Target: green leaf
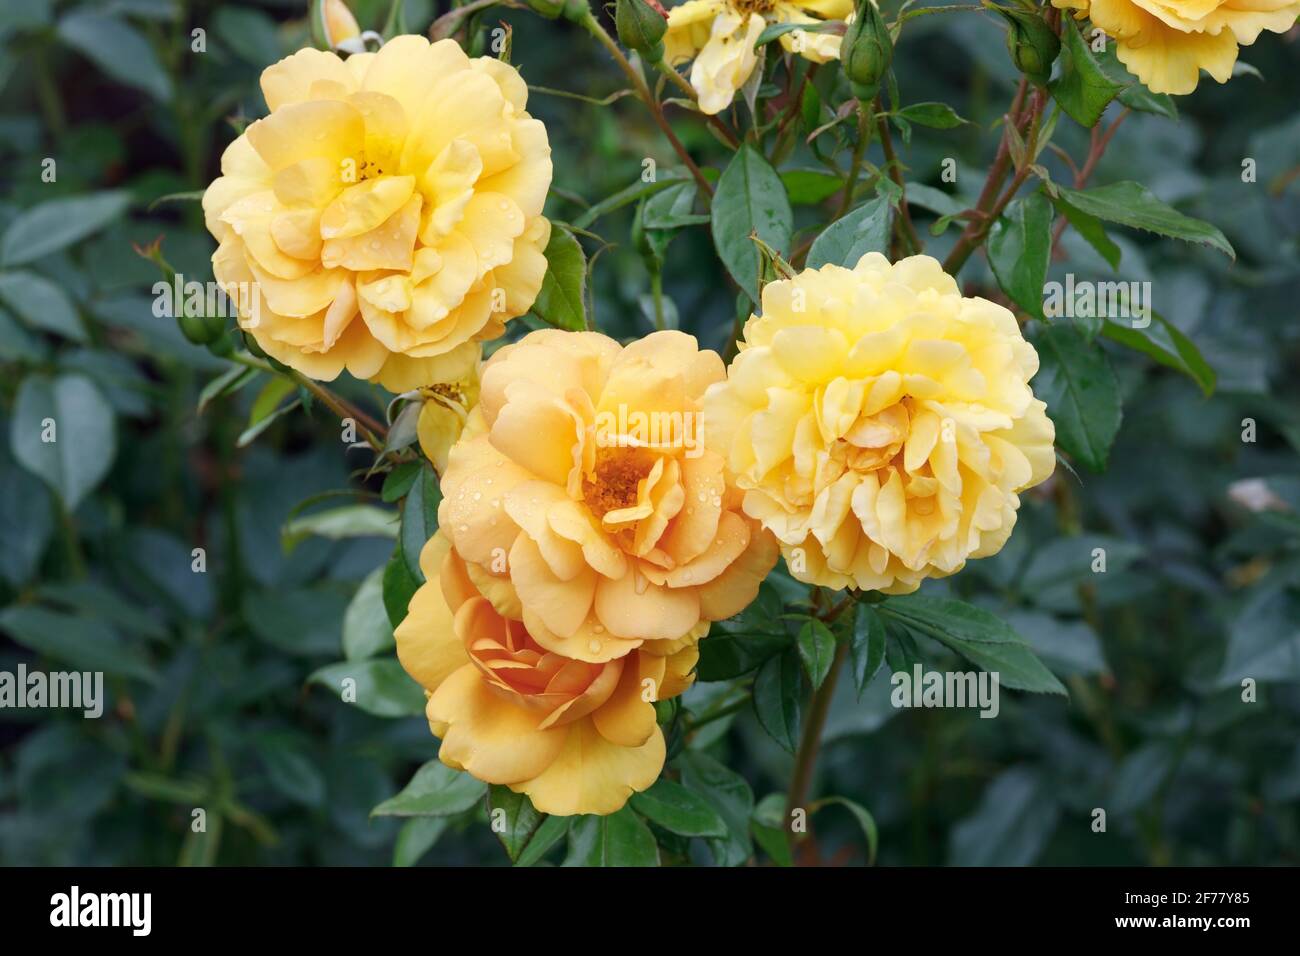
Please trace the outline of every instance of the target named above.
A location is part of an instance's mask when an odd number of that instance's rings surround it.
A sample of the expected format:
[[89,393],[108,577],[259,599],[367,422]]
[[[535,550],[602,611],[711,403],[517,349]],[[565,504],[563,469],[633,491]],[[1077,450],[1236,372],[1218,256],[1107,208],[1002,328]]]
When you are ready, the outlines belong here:
[[397,867],[410,867],[415,865],[438,841],[449,825],[447,818],[434,816],[411,817],[402,826],[395,841],[392,866]]
[[585,255],[578,241],[571,232],[559,225],[553,225],[551,235],[544,253],[547,261],[547,270],[539,293],[531,310],[542,320],[553,327],[573,331],[581,331],[587,328],[585,293],[587,264]]
[[1011,203],[992,227],[987,245],[989,262],[1001,288],[1015,303],[1035,318],[1043,319],[1043,295],[1052,247],[1053,208],[1047,198],[1037,192]]
[[117,17],[81,8],[69,13],[59,21],[57,32],[60,39],[86,56],[107,75],[122,83],[145,91],[163,103],[171,98],[171,84],[168,76],[146,39],[129,23]]
[[569,830],[569,817],[546,816],[520,854],[514,865],[521,867],[533,866],[542,860],[548,852],[566,836]]
[[969,122],[961,117],[951,106],[941,102],[924,102],[905,107],[895,112],[895,117],[909,123],[937,129],[950,129]]
[[827,263],[852,269],[863,255],[871,251],[887,253],[891,226],[891,206],[885,198],[876,198],[863,204],[829,225],[815,240],[808,253],[807,268],[819,268]]
[[385,652],[394,647],[393,627],[390,622],[383,602],[383,586],[384,568],[376,568],[362,582],[348,606],[343,618],[342,637],[344,656],[349,660],[363,660]]
[[432,760],[420,767],[405,788],[395,796],[381,803],[371,811],[371,816],[393,816],[404,817],[427,816],[451,816],[468,810],[482,799],[487,785],[467,773],[450,768],[439,760]]
[[652,195],[688,178],[688,173],[672,170],[658,171],[655,181],[647,182],[639,180],[598,202],[591,206],[571,222],[575,229],[588,229],[595,221],[608,213],[635,203],[644,197]]
[[154,670],[145,657],[137,648],[125,642],[107,625],[97,619],[71,615],[32,605],[13,605],[0,612],[0,631],[7,633],[12,640],[34,651],[80,670],[130,677],[152,682],[157,678]]
[[386,503],[394,503],[405,497],[409,492],[416,479],[420,476],[423,461],[406,461],[397,465],[386,475],[381,491],[381,499]]
[[[823,202],[843,188],[843,179],[824,170],[812,169],[794,169],[780,172],[780,177],[786,189],[791,205],[813,205]],[[816,89],[810,83],[807,89]]]
[[801,721],[803,685],[799,654],[792,649],[770,658],[759,670],[755,678],[753,690],[753,706],[760,723],[770,736],[789,752],[794,753],[799,741]]
[[48,280],[33,273],[19,271],[0,274],[0,296],[29,326],[42,331],[52,332],[78,343],[86,343],[89,338],[78,316],[76,308],[61,288]]
[[99,230],[122,215],[130,204],[130,195],[125,191],[107,191],[49,200],[19,214],[6,229],[0,243],[0,259],[8,268],[41,259]]
[[886,631],[882,620],[871,605],[859,601],[857,605],[850,648],[852,659],[855,684],[859,700],[884,661],[886,645]]
[[642,224],[645,229],[676,229],[711,221],[708,214],[697,213],[693,211],[698,194],[698,186],[693,180],[674,184],[648,198],[642,208]]
[[755,807],[751,816],[751,824],[754,837],[760,846],[778,866],[788,867],[794,864],[788,835],[786,809],[787,795],[783,793],[772,793],[765,796]]
[[750,822],[754,806],[753,792],[745,778],[703,752],[687,751],[677,759],[676,764],[681,774],[681,783],[688,789],[704,798],[726,823],[728,834],[725,839],[709,840],[708,844],[717,864],[725,866],[738,866],[744,864],[752,854]]
[[1076,230],[1098,253],[1114,269],[1118,269],[1121,259],[1122,251],[1108,236],[1102,223],[1098,218],[1075,207],[1057,196],[1053,201],[1056,208]]
[[422,582],[422,577],[418,578],[412,575],[399,547],[385,565],[383,577],[383,603],[391,625],[395,629],[406,617],[410,601]]
[[343,700],[374,716],[385,717],[403,717],[423,714],[426,702],[424,693],[420,686],[409,677],[395,658],[375,658],[362,661],[344,661],[318,669],[309,678],[309,682],[325,687]]
[[780,594],[770,582],[763,582],[755,600],[738,615],[713,624],[708,640],[700,642],[700,659],[697,668],[697,679],[702,682],[727,680],[752,671],[775,654],[789,646],[790,640],[781,617],[783,606]]
[[520,856],[548,816],[535,809],[527,795],[511,791],[509,787],[502,785],[491,785],[488,790],[489,819],[492,830],[502,844],[512,862],[518,862]]
[[949,849],[949,864],[955,866],[1030,866],[1037,860],[1058,822],[1061,810],[1046,782],[1038,771],[1019,765],[1005,771],[989,783],[976,810],[952,828]]
[[828,673],[836,651],[836,638],[824,622],[812,618],[803,625],[798,635],[796,644],[799,656],[815,692],[820,687]]
[[438,526],[437,511],[442,498],[437,475],[432,466],[426,463],[422,467],[419,477],[412,485],[403,503],[401,520],[400,537],[401,552],[411,578],[422,582],[424,578],[419,562],[420,554],[428,540],[436,533]]
[[867,865],[874,865],[877,854],[879,842],[878,828],[872,814],[856,802],[840,796],[832,796],[817,801],[811,809],[815,812],[822,807],[830,805],[837,805],[842,806],[849,810],[862,830],[867,841],[868,847],[868,854]]
[[754,44],[754,51],[788,33],[799,31],[810,33],[843,33],[843,24],[837,21],[825,21],[799,22],[784,22],[770,23],[762,30]]
[[301,399],[297,398],[281,407],[282,400],[297,392],[298,384],[289,376],[274,376],[267,381],[252,403],[247,426],[236,441],[237,447],[245,447],[250,444],[276,421],[296,408],[301,404]]
[[0,538],[4,543],[0,550],[0,577],[15,589],[24,584],[36,573],[55,528],[52,497],[44,484],[23,469],[11,467],[6,463],[0,470]]
[[660,778],[652,787],[643,792],[633,794],[630,803],[635,811],[665,830],[686,837],[723,838],[727,835],[726,823],[712,806],[702,797],[676,782],[665,778]]
[[900,597],[892,597],[876,606],[880,612],[913,630],[939,641],[986,671],[998,673],[1000,686],[1032,692],[1066,694],[1065,688],[1034,654],[1027,643],[999,618],[985,610],[958,600],[913,594]]
[[716,250],[731,276],[754,303],[759,301],[759,250],[749,236],[754,235],[783,256],[788,253],[794,216],[782,180],[760,152],[746,143],[737,151],[720,178],[711,206],[712,232]]
[[1061,186],[1056,187],[1061,197],[1073,207],[1104,221],[1113,222],[1176,239],[1203,244],[1219,250],[1235,260],[1235,251],[1221,231],[1210,223],[1186,216],[1159,200],[1145,187],[1136,182],[1126,181],[1084,190],[1076,190]]
[[585,815],[572,817],[569,830],[569,852],[564,861],[563,866],[606,867],[654,867],[659,865],[659,854],[655,839],[649,828],[630,807],[625,806],[615,813],[603,816]]
[[10,444],[15,457],[26,469],[39,477],[59,495],[67,512],[72,513],[84,498],[106,475],[116,454],[115,419],[106,399],[89,379],[79,374],[64,374],[54,378],[42,375],[28,375],[19,387],[10,428]]
[[1181,372],[1191,378],[1207,397],[1213,394],[1217,379],[1216,373],[1194,343],[1174,325],[1158,314],[1153,313],[1154,322],[1146,328],[1140,329],[1105,320],[1101,330],[1106,337],[1148,356],[1163,365]]
[[259,737],[254,744],[257,753],[266,771],[268,780],[279,793],[296,802],[313,807],[323,806],[326,799],[326,785],[324,775],[311,756],[310,748],[304,741],[285,735]]
[[1049,91],[1063,110],[1085,128],[1092,128],[1099,121],[1107,106],[1124,88],[1124,84],[1113,81],[1094,58],[1088,45],[1078,29],[1067,21],[1062,27],[1063,41],[1060,59],[1061,68],[1057,78],[1049,82]]
[[397,538],[399,529],[398,515],[389,510],[372,505],[354,504],[313,513],[309,515],[297,517],[285,524],[281,532],[281,545],[287,555],[301,542],[311,535],[336,540],[364,537]]
[[83,616],[92,617],[118,628],[123,632],[156,641],[166,641],[169,630],[152,616],[132,602],[106,587],[91,581],[48,583],[38,591],[38,597],[44,602],[77,611]]
[[1104,470],[1109,452],[1121,424],[1122,414],[1119,384],[1103,351],[1096,347],[1089,347],[1077,331],[1066,326],[1054,325],[1040,330],[1034,339],[1040,358],[1040,369],[1032,384],[1035,394],[1046,403],[1049,416],[1055,424],[1057,444],[1096,473]]
[[1179,115],[1176,104],[1170,95],[1153,93],[1140,83],[1135,83],[1125,88],[1120,94],[1118,98],[1121,103],[1131,109],[1163,116],[1170,119],[1177,120]]
[[197,414],[202,415],[210,403],[220,397],[237,391],[258,377],[261,373],[256,369],[238,365],[234,365],[206,384],[201,392],[197,406]]

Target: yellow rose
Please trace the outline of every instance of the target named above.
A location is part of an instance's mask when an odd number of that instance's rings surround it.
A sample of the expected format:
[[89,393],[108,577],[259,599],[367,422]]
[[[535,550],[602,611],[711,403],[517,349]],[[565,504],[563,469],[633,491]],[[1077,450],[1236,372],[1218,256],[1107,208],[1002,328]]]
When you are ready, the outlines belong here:
[[661,654],[699,638],[711,622],[735,615],[751,601],[777,557],[776,543],[741,513],[739,495],[725,477],[722,456],[705,449],[699,427],[700,400],[707,386],[724,378],[724,367],[716,352],[699,350],[694,337],[673,331],[655,333],[624,347],[599,333],[540,330],[498,350],[483,368],[480,397],[443,475],[439,522],[480,590],[504,616],[522,621],[532,638],[547,651],[594,664],[620,658],[653,641]]
[[652,701],[677,696],[690,685],[698,651],[691,643],[664,655],[640,648],[618,659],[595,663],[572,660],[541,645],[521,622],[501,616],[474,586],[462,561],[441,532],[424,547],[420,562],[427,580],[412,599],[407,617],[395,631],[398,655],[405,669],[430,692],[426,711],[433,733],[442,739],[439,757],[448,766],[526,794],[541,812],[558,815],[614,813],[633,792],[647,789],[658,777],[665,758],[665,744]]
[[[763,30],[769,23],[818,23],[823,19],[846,19],[853,10],[853,0],[688,0],[669,11],[667,32],[664,37],[666,62],[673,66],[694,59],[689,80],[698,94],[700,110],[712,116],[730,106],[736,92],[750,77],[758,61],[754,46]],[[780,36],[780,43],[786,49],[819,64],[838,58],[842,37],[836,34],[795,30]]]
[[952,575],[970,558],[997,553],[1015,526],[1019,491],[1043,481],[1054,470],[1054,427],[1027,383],[1038,369],[1038,356],[1007,309],[980,298],[963,298],[956,283],[933,258],[917,255],[892,265],[879,253],[868,253],[851,269],[830,265],[766,285],[762,295],[762,316],[751,316],[726,382],[711,386],[705,398],[705,429],[710,447],[724,451],[744,497],[744,510],[776,535],[791,571],[799,580],[836,588],[855,587],[899,594],[914,591],[924,578]]
[[1300,14],[1300,0],[1051,0],[1057,8],[1075,11],[1076,18],[1086,18],[1117,42],[1117,58],[1154,93],[1189,94],[1196,89],[1200,69],[1206,70],[1217,82],[1224,83],[1231,77],[1239,45],[1252,45],[1263,29],[1282,34],[1291,28]]
[[240,323],[268,354],[313,378],[331,380],[343,369],[397,392],[452,378],[481,341],[501,335],[505,321],[528,311],[541,287],[550,225],[540,214],[553,172],[545,127],[526,112],[527,86],[513,67],[491,58],[470,59],[451,39],[431,44],[420,36],[398,36],[377,52],[340,57],[307,48],[265,70],[260,81],[271,115],[252,124],[222,155],[222,174],[203,196],[206,225],[220,244],[213,258],[214,275],[240,309]]
[[424,401],[417,418],[417,437],[422,450],[440,475],[445,472],[450,448],[459,439],[470,411],[477,401],[479,390],[478,355],[461,375],[450,381],[435,384],[420,390]]

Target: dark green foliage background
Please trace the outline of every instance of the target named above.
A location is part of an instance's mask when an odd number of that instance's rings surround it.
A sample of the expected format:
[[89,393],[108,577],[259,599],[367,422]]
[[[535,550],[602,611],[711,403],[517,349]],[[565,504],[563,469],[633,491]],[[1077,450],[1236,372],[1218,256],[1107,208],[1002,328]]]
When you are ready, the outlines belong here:
[[[0,22],[0,237],[24,211],[56,198],[125,189],[130,208],[90,236],[26,265],[0,264],[0,670],[76,668],[108,648],[116,664],[102,720],[49,711],[0,711],[0,861],[9,864],[389,864],[403,821],[369,815],[437,752],[422,716],[372,717],[308,678],[341,658],[342,619],[360,583],[393,554],[391,539],[309,537],[286,555],[279,530],[305,498],[350,487],[373,505],[381,483],[363,476],[371,455],[342,445],[337,421],[320,405],[279,418],[250,448],[235,448],[258,389],[245,388],[195,413],[199,390],[226,366],[150,311],[157,270],[131,249],[162,235],[164,254],[186,276],[207,280],[212,245],[194,201],[150,204],[162,195],[203,189],[234,131],[224,118],[260,116],[259,69],[307,42],[301,3],[106,2],[5,4]],[[1300,42],[1266,33],[1242,56],[1260,71],[1179,99],[1180,121],[1141,113],[1128,117],[1091,182],[1138,181],[1185,212],[1218,224],[1239,252],[1236,264],[1216,252],[1115,227],[1123,279],[1153,281],[1156,309],[1196,343],[1219,378],[1209,399],[1189,379],[1106,341],[1123,401],[1124,421],[1104,474],[1060,468],[1052,483],[1025,496],[1016,533],[1002,553],[922,592],[960,596],[1009,620],[1071,690],[1070,699],[1006,692],[996,721],[965,711],[892,709],[884,670],[859,701],[847,673],[833,701],[815,790],[868,807],[880,828],[879,864],[1278,864],[1300,857],[1300,325]],[[938,187],[941,160],[956,157],[958,196],[972,199],[992,158],[996,123],[1017,80],[993,17],[962,11],[908,22],[894,60],[904,102],[946,101],[975,125],[915,132],[902,154],[910,181]],[[588,205],[638,180],[647,156],[668,171],[676,161],[642,107],[629,97],[604,107],[535,92],[529,108],[548,123],[556,166],[549,215],[573,222]],[[694,734],[674,769],[689,788],[730,795],[730,841],[665,839],[664,859],[744,861],[750,804],[788,786],[792,762],[746,706]],[[8,448],[20,392],[34,375],[88,378],[97,398],[58,426],[111,456],[111,467],[70,514]],[[478,25],[513,24],[513,60],[532,84],[603,97],[623,78],[580,30],[518,10],[495,10]],[[727,349],[736,312],[706,227],[692,227],[670,244],[664,273],[671,318],[710,348]],[[623,339],[651,330],[648,273],[629,238],[631,206],[591,225],[612,247],[595,261],[592,302],[598,327]],[[479,805],[453,816],[405,825],[401,862],[498,865],[508,862]],[[92,62],[58,26],[81,6],[127,25],[147,54],[116,46]],[[46,278],[71,302],[77,324],[58,333],[2,289],[14,271]],[[867,854],[854,816],[832,805],[812,821],[822,862],[862,862]],[[1103,262],[1071,229],[1051,275],[1109,276]],[[668,111],[701,165],[722,166],[728,155],[689,113]],[[1292,510],[1252,513],[1228,498],[1230,484],[1258,477]],[[701,683],[683,702],[696,716],[736,691],[732,682]],[[968,290],[1001,297],[982,254],[962,272]],[[1063,118],[1053,140],[1077,158],[1087,151],[1087,132]],[[337,388],[378,416],[389,396],[348,380]],[[931,215],[916,209],[929,252],[942,258],[957,230],[930,238]],[[938,643],[916,642],[930,666],[964,667]],[[429,2],[406,3],[411,31],[424,31],[435,13]],[[387,4],[355,3],[364,26],[381,25]],[[208,810],[207,834],[190,832],[190,809]],[[1107,574],[1088,571],[1095,546],[1107,547]],[[1258,702],[1241,703],[1239,680],[1258,680]],[[796,206],[796,231],[828,213]],[[206,29],[207,52],[190,52],[190,28]],[[190,572],[193,547],[206,548],[207,573]],[[1257,160],[1258,183],[1241,182],[1243,158]],[[1109,813],[1104,835],[1090,829],[1094,807]],[[41,181],[44,158],[57,160],[57,181]],[[1256,420],[1258,441],[1242,442],[1244,418]],[[1068,183],[1061,162],[1046,152],[1042,162]],[[95,417],[113,419],[112,446]]]

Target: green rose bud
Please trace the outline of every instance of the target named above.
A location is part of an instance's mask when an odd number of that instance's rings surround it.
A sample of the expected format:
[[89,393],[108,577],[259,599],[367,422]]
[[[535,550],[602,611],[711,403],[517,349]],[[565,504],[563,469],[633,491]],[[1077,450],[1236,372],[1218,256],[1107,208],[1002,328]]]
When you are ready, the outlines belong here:
[[1038,85],[1045,85],[1050,77],[1052,66],[1060,51],[1060,41],[1058,35],[1036,12],[998,9],[1009,25],[1007,44],[1014,65],[1033,82]]
[[619,40],[627,48],[640,54],[652,64],[659,62],[665,55],[662,40],[667,28],[666,18],[643,0],[617,0],[615,19]]
[[566,4],[564,0],[527,0],[527,6],[547,19],[553,19],[557,18],[564,12]]
[[841,46],[841,60],[844,73],[849,80],[854,94],[859,100],[867,101],[875,98],[881,81],[889,67],[893,52],[893,45],[889,30],[873,0],[859,0],[853,22],[849,24]]

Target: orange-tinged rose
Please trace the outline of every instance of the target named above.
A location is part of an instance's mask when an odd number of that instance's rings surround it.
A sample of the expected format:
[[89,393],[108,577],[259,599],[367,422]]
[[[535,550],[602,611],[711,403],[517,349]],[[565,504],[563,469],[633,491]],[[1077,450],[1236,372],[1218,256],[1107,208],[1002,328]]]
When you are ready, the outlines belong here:
[[468,575],[502,615],[521,620],[540,647],[569,658],[596,663],[614,660],[652,642],[658,654],[700,637],[711,622],[735,615],[751,601],[776,558],[776,543],[740,510],[740,495],[728,480],[721,455],[704,448],[699,425],[701,397],[708,386],[725,378],[718,354],[699,350],[693,337],[676,331],[655,333],[626,347],[601,334],[541,330],[497,351],[483,369],[479,400],[448,460],[438,521],[469,570]]
[[640,648],[620,658],[595,663],[575,660],[553,652],[537,642],[522,622],[502,616],[474,585],[464,564],[441,532],[426,545],[420,559],[427,581],[413,597],[407,617],[396,630],[398,656],[406,670],[430,692],[426,711],[433,733],[442,739],[439,758],[450,767],[528,795],[539,811],[557,815],[614,813],[633,792],[646,789],[657,779],[665,758],[665,741],[652,702],[678,695],[689,685],[698,653],[691,642],[663,655]]
[[269,355],[313,378],[331,380],[344,369],[398,392],[455,378],[477,356],[478,342],[501,335],[506,321],[529,310],[541,286],[550,226],[541,214],[553,169],[546,129],[526,112],[527,87],[516,69],[494,58],[469,58],[452,39],[431,44],[420,36],[398,36],[374,53],[357,53],[344,60],[329,52],[305,49],[264,70],[261,83],[271,115],[250,125],[222,156],[222,175],[206,191],[203,204],[207,226],[220,244],[213,258],[214,276],[238,306],[240,324]]

